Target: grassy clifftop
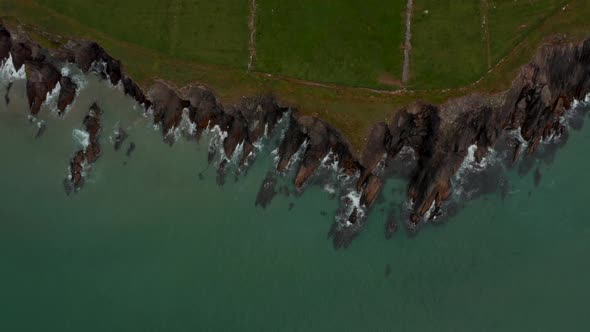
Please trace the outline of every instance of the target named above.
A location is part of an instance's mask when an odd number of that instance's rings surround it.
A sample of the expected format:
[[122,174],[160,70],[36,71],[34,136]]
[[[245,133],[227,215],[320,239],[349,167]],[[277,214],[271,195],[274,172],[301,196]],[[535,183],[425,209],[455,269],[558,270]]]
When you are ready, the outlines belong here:
[[[273,93],[286,103],[298,106],[303,113],[316,115],[338,127],[357,148],[361,147],[370,124],[384,120],[396,109],[416,99],[434,102],[476,91],[490,92],[503,90],[509,85],[517,69],[530,59],[544,38],[557,33],[566,33],[569,38],[590,37],[590,4],[585,0],[413,0],[410,78],[404,85],[401,81],[406,13],[406,0],[367,1],[345,0],[335,2],[326,0],[300,1],[256,0],[254,7],[246,0],[170,0],[90,1],[68,0],[0,0],[0,15],[6,24],[20,25],[45,46],[56,46],[70,38],[85,38],[98,41],[115,57],[121,60],[127,72],[141,84],[147,84],[156,77],[168,80],[180,86],[196,81],[214,88],[224,102],[232,102],[245,95],[261,93]],[[247,71],[251,45],[256,49],[251,71]],[[251,19],[256,32],[248,30]],[[250,45],[251,32],[256,43]]]

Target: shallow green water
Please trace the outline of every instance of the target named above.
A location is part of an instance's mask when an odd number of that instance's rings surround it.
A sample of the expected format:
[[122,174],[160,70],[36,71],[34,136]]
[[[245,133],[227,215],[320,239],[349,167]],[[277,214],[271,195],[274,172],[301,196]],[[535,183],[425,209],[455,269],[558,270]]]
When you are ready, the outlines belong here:
[[[34,140],[34,128],[26,121],[22,84],[13,87],[11,107],[0,106],[0,331],[206,331],[210,330],[269,331],[584,331],[590,326],[587,300],[590,293],[590,217],[586,188],[590,185],[589,126],[573,134],[552,165],[542,165],[542,184],[534,189],[532,174],[522,178],[509,173],[513,189],[504,203],[495,195],[473,201],[446,225],[426,227],[415,238],[400,232],[387,242],[383,234],[385,214],[379,210],[389,201],[399,204],[404,183],[389,180],[384,191],[386,198],[375,208],[362,235],[347,250],[335,251],[327,235],[337,203],[318,187],[310,187],[300,198],[278,196],[266,210],[254,207],[255,196],[272,160],[260,157],[246,176],[235,183],[230,175],[224,187],[215,184],[215,170],[206,167],[207,144],[181,140],[171,148],[162,143],[160,134],[132,109],[132,103],[105,85],[90,82],[64,121],[43,112],[49,128],[41,139]],[[91,102],[98,99],[105,112],[104,154],[92,169],[89,181],[80,193],[67,197],[61,184],[69,158],[76,147],[72,135]],[[138,149],[128,159],[123,151],[117,152],[106,142],[117,121],[127,128]],[[386,277],[387,263],[392,273]]]

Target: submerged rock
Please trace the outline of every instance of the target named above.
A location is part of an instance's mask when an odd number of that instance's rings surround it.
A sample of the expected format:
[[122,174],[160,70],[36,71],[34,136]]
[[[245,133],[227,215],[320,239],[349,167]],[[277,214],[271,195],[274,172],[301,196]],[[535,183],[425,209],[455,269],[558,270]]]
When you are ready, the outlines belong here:
[[119,151],[125,140],[127,139],[128,135],[124,129],[120,127],[119,126],[116,130],[115,134],[114,147],[115,151]]
[[268,206],[277,193],[276,190],[277,179],[270,171],[266,177],[261,186],[258,192],[256,199],[255,206],[261,206],[264,210]]
[[9,94],[13,84],[13,82],[9,82],[7,86],[4,98],[5,100],[6,105],[9,105],[10,101],[10,99]]
[[130,143],[126,152],[126,156],[129,157],[130,157],[133,152],[134,152],[136,148],[136,144],[134,142],[130,142]]

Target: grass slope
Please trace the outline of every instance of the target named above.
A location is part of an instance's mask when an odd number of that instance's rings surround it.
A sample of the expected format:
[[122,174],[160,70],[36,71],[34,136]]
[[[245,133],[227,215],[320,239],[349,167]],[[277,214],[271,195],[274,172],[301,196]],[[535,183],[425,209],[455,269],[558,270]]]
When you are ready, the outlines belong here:
[[403,25],[406,0],[342,0],[338,1],[326,0],[301,0],[295,1],[273,0],[257,0],[257,58],[255,62],[256,70],[301,78],[314,81],[335,83],[347,85],[396,89],[396,80],[400,80],[403,58],[401,46],[404,38],[404,29]]

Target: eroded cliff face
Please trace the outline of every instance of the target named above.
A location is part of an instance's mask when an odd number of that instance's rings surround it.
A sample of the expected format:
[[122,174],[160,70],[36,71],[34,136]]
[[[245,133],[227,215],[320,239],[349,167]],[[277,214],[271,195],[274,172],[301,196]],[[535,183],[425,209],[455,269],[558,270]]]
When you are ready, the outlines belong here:
[[[404,221],[410,231],[416,231],[421,224],[434,221],[442,215],[446,203],[453,195],[453,181],[469,153],[473,154],[475,163],[482,162],[494,148],[510,149],[512,162],[522,154],[533,155],[542,142],[567,135],[564,117],[574,101],[583,99],[590,91],[590,40],[579,43],[553,41],[542,46],[532,62],[522,67],[509,90],[495,95],[471,95],[449,101],[441,106],[418,102],[395,112],[388,123],[376,123],[370,131],[365,149],[358,156],[343,135],[334,127],[318,118],[298,115],[296,110],[283,105],[271,95],[246,98],[236,105],[222,105],[211,90],[203,86],[194,86],[178,89],[162,81],[154,83],[146,93],[122,71],[120,62],[110,56],[96,43],[85,41],[72,41],[57,50],[46,51],[20,34],[13,35],[0,26],[0,62],[11,58],[16,70],[25,65],[27,80],[27,94],[32,114],[37,114],[48,95],[59,84],[58,110],[62,113],[74,100],[77,88],[70,78],[58,70],[66,63],[73,63],[83,71],[96,73],[113,85],[118,85],[149,112],[153,112],[154,123],[162,128],[163,139],[172,144],[178,130],[198,139],[205,130],[217,129],[222,134],[219,149],[210,152],[210,161],[219,154],[222,161],[218,164],[221,180],[228,163],[237,151],[242,151],[238,157],[239,169],[244,169],[254,157],[256,142],[274,132],[279,120],[288,114],[288,124],[277,150],[276,173],[269,173],[261,188],[256,204],[265,207],[276,193],[276,177],[292,169],[295,189],[302,192],[323,166],[331,166],[341,175],[353,181],[348,194],[343,197],[337,219],[330,232],[336,247],[347,246],[363,227],[367,213],[381,193],[384,177],[396,175],[409,177],[408,198],[410,209]],[[97,159],[87,151],[76,153],[72,160],[71,187],[77,188],[81,182],[80,164]],[[386,223],[386,233],[390,236],[397,229],[396,218],[391,216]],[[99,120],[95,111],[85,124],[91,134]],[[95,133],[91,138],[91,150],[99,147]]]

